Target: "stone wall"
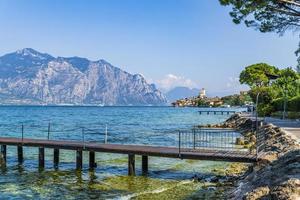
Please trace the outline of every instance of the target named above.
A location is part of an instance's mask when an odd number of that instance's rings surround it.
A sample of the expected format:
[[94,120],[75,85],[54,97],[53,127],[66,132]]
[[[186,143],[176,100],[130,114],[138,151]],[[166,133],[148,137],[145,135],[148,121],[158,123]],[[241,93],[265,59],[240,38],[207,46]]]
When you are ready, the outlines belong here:
[[[265,134],[265,148],[260,154],[260,161],[253,167],[253,171],[236,182],[235,189],[228,191],[227,195],[228,199],[243,199],[247,200],[264,199],[296,200],[300,199],[300,145],[283,130],[271,124],[266,124],[260,127],[259,131]],[[246,138],[255,135],[253,124],[253,121],[248,118],[238,114],[236,114],[222,124],[215,125],[214,127],[226,127],[237,128]]]

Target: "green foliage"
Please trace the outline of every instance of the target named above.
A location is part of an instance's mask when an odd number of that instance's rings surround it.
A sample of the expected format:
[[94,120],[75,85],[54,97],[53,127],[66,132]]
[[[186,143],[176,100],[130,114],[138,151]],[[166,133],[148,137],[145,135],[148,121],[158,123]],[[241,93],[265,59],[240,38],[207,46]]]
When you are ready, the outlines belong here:
[[240,83],[242,84],[246,84],[250,86],[252,88],[256,87],[260,87],[269,85],[270,81],[269,75],[278,75],[279,71],[279,69],[273,66],[271,66],[265,63],[258,63],[246,67],[240,74]]
[[[276,111],[282,111],[285,99],[287,102],[287,109],[290,111],[300,111],[299,95],[300,97],[300,75],[291,68],[288,68],[280,70],[277,68],[264,63],[259,63],[247,67],[241,72],[240,77],[240,82],[250,85],[251,90],[248,92],[253,102],[256,102],[256,98],[259,93],[259,97],[258,102],[259,103],[258,110],[259,115],[263,116],[267,116]],[[270,77],[272,78],[276,78],[276,80],[271,81]]]
[[300,112],[300,95],[298,96],[296,96],[292,98],[288,101],[288,109],[289,111]]
[[[232,18],[234,23],[237,24],[244,22],[247,27],[252,27],[262,32],[274,32],[282,35],[288,30],[299,31],[300,23],[300,0],[219,0],[220,4],[226,6],[231,6],[233,10],[229,13]],[[300,74],[300,41],[299,46],[297,51],[295,53],[298,58],[297,60],[298,62],[297,70]]]
[[273,108],[272,104],[259,104],[258,107],[257,111],[258,111],[259,116],[270,116],[273,111],[274,113],[274,106]]
[[282,111],[283,109],[284,102],[284,98],[276,98],[278,99],[274,99],[272,102],[272,105],[275,111]]
[[300,94],[300,81],[299,83],[300,78],[299,74],[296,72],[291,68],[288,68],[280,70],[278,79],[273,83],[273,89],[277,90],[278,91],[278,95],[282,97],[293,97],[299,94]]
[[262,104],[268,104],[272,102],[276,97],[277,96],[277,92],[270,87],[265,86],[263,87],[258,87],[254,88],[249,91],[249,95],[250,95],[254,103],[255,101],[256,103],[256,99],[258,92],[259,94],[259,103]]
[[[297,96],[287,99],[287,110],[293,112],[300,112],[300,95],[298,96]],[[283,111],[283,107],[285,99],[285,98],[281,97],[283,98],[278,98],[272,101],[272,105],[275,111]]]
[[199,99],[197,102],[197,106],[201,107],[202,106],[207,106],[207,104],[205,100],[203,99]]
[[223,97],[220,99],[225,103],[223,104],[227,104],[231,106],[240,106],[244,105],[248,102],[251,102],[252,100],[250,96],[248,94],[244,95],[240,95],[236,94],[237,95],[231,95]]
[[299,27],[300,19],[300,1],[298,0],[242,0],[219,0],[221,5],[228,6],[228,5],[232,6],[232,10],[230,13],[234,23],[239,24],[243,21],[247,27],[253,27],[258,30],[262,32],[274,32],[282,34],[287,30],[293,30],[297,31]]
[[[285,114],[287,114],[287,118],[292,119],[300,119],[300,112],[292,112],[290,111]],[[283,112],[281,111],[275,111],[277,112],[273,112],[271,115],[272,117],[281,118],[283,116]]]

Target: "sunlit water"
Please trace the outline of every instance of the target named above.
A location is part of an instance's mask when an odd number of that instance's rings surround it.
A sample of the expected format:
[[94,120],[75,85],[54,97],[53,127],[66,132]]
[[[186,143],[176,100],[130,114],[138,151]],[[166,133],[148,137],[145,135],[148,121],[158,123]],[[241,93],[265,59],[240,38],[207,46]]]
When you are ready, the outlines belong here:
[[[141,158],[137,155],[136,160],[137,177],[127,177],[127,155],[96,153],[97,169],[92,172],[88,170],[87,162],[88,156],[85,151],[84,156],[84,168],[82,172],[75,172],[75,151],[61,151],[59,170],[54,170],[52,160],[53,150],[46,149],[46,170],[38,171],[37,165],[38,149],[26,147],[24,151],[25,162],[22,166],[17,165],[16,147],[8,147],[7,167],[2,166],[0,173],[0,199],[203,199],[207,199],[221,197],[210,187],[210,183],[194,183],[191,178],[196,174],[209,177],[215,175],[214,170],[226,168],[229,163],[206,161],[197,161],[173,159],[150,157],[149,162],[149,175],[145,177],[141,176]],[[23,106],[1,106],[0,111],[0,131],[1,137],[22,137],[22,123],[23,125],[25,138],[48,138],[48,127],[50,122],[50,139],[67,140],[83,140],[84,131],[84,142],[104,142],[106,129],[108,143],[157,145],[158,146],[178,146],[178,129],[190,129],[195,125],[221,122],[227,119],[229,115],[199,115],[198,108],[146,107],[45,107]]]

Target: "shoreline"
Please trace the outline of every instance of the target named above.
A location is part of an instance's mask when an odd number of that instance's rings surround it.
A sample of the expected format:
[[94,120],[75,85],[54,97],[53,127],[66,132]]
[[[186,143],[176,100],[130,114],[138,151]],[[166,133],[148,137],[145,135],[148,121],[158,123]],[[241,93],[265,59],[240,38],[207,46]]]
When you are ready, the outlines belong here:
[[[250,168],[240,175],[234,180],[232,182],[233,188],[225,192],[226,199],[243,199],[247,200],[258,199],[288,199],[295,200],[300,199],[300,146],[295,138],[291,136],[284,130],[269,123],[263,125],[260,129],[265,135],[266,146],[260,156],[260,161],[255,164],[252,169]],[[209,125],[209,127],[231,128],[236,128],[247,139],[248,139],[255,134],[252,130],[252,120],[239,114],[235,114],[223,123],[213,125]]]

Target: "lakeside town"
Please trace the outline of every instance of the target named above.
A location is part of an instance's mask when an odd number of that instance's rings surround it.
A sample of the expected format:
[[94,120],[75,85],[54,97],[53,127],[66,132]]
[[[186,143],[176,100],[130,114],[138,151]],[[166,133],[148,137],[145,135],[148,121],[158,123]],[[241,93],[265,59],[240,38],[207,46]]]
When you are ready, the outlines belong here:
[[248,95],[248,91],[240,91],[240,94],[236,94],[222,97],[215,96],[217,97],[207,97],[205,88],[203,88],[199,91],[199,95],[194,97],[188,97],[183,99],[175,100],[177,101],[171,103],[172,106],[177,107],[221,107],[242,106],[248,106],[253,105],[253,103],[250,96]]

